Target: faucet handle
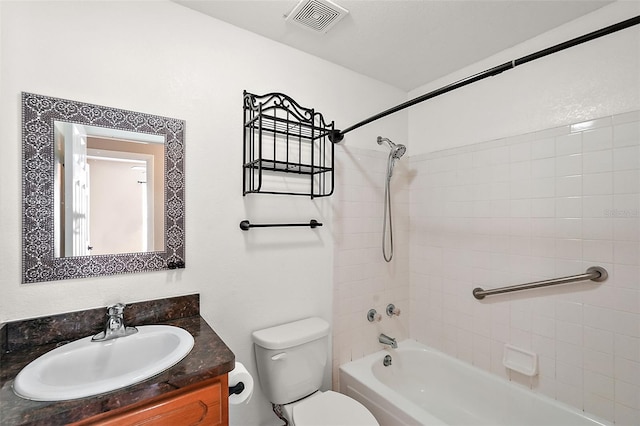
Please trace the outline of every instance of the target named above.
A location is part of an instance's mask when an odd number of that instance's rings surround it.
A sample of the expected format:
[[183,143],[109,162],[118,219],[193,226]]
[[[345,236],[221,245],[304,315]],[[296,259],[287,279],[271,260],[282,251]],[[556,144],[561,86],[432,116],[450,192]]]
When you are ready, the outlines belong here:
[[399,316],[401,312],[400,309],[396,308],[394,304],[388,304],[386,308],[386,314],[390,317],[394,316]]
[[381,321],[382,318],[380,314],[374,309],[370,309],[367,314],[367,318],[369,322],[377,322]]
[[125,305],[121,303],[115,303],[117,304],[109,305],[107,308],[107,315],[110,316],[118,316],[122,315],[126,305]]

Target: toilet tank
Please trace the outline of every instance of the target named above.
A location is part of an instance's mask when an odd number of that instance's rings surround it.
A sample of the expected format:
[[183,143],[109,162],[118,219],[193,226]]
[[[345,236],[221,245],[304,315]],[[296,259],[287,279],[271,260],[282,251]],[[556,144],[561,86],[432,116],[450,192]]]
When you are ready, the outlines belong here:
[[253,332],[252,336],[254,344],[260,386],[271,403],[275,404],[286,404],[302,398],[320,389],[327,361],[329,325],[324,319],[313,317]]

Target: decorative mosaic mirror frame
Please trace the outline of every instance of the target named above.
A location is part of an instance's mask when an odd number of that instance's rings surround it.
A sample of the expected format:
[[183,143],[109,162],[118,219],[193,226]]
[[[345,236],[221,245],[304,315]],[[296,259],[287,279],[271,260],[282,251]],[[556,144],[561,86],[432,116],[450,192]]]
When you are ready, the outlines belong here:
[[[28,93],[22,93],[23,191],[23,225],[22,283],[29,283],[181,268],[185,266],[185,223],[184,144],[185,122],[180,120]],[[164,136],[165,143],[164,197],[165,201],[164,221],[165,241],[164,251],[68,257],[54,257],[54,124],[55,120]]]

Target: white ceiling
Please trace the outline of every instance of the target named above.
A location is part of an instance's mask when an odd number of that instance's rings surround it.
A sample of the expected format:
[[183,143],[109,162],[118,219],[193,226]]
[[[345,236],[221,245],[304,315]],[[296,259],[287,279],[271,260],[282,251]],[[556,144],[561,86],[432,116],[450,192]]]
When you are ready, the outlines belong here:
[[317,33],[288,22],[285,18],[297,4],[299,0],[173,0],[178,3],[205,14],[327,60],[407,91],[411,90],[577,18],[612,2],[591,0],[474,0],[392,0],[380,1],[358,0],[333,0],[336,4],[348,10],[349,14],[325,34]]

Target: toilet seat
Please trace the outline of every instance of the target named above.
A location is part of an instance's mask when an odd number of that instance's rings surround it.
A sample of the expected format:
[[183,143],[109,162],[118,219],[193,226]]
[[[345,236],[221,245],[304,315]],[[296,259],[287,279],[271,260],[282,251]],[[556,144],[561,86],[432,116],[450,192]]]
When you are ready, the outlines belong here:
[[365,426],[379,425],[374,416],[362,404],[355,400],[337,392],[331,391],[326,391],[312,396],[293,407],[293,423],[297,426],[317,425],[328,426]]

